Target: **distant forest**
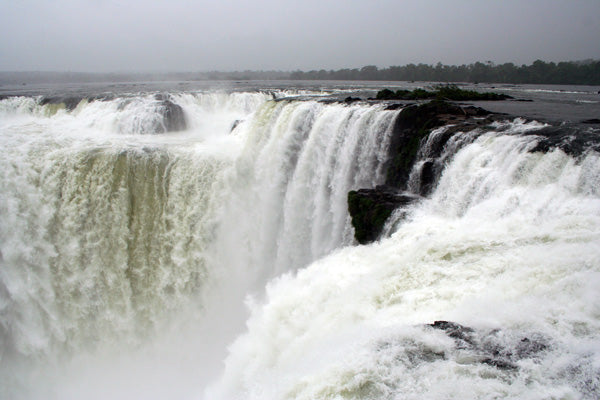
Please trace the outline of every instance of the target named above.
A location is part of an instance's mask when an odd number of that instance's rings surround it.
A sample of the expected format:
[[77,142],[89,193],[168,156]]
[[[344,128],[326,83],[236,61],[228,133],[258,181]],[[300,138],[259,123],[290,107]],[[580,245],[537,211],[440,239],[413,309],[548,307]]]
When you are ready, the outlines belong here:
[[534,84],[567,84],[600,85],[600,61],[591,60],[576,62],[546,62],[537,60],[530,65],[524,65],[518,66],[512,63],[506,63],[497,65],[489,61],[485,63],[479,62],[467,65],[454,66],[444,65],[439,62],[436,66],[424,64],[410,64],[403,66],[392,66],[388,68],[380,69],[372,65],[363,67],[359,69],[324,70],[304,72],[298,71],[290,73],[290,79],[297,80],[373,80],[396,81],[418,81],[510,83],[521,84],[525,83]]
[[594,60],[555,63],[538,60],[529,65],[518,66],[512,63],[496,64],[489,61],[457,66],[444,65],[440,63],[435,65],[421,64],[410,64],[403,66],[393,66],[381,69],[373,65],[353,69],[297,71],[245,71],[223,72],[219,71],[203,72],[125,73],[48,72],[21,71],[17,72],[0,72],[0,84],[51,83],[165,81],[242,80],[341,80],[408,81],[513,83],[518,84],[528,83],[533,84],[567,84],[600,85],[600,61]]

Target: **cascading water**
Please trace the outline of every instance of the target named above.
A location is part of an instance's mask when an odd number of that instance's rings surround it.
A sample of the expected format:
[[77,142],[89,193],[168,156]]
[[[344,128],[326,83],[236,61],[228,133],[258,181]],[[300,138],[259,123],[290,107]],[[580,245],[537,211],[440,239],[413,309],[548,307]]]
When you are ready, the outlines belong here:
[[[327,105],[313,101],[270,101],[271,93],[209,93],[121,97],[102,101],[82,100],[71,110],[59,104],[41,104],[40,99],[12,98],[2,102],[3,157],[1,262],[2,330],[4,396],[73,398],[94,395],[71,386],[71,381],[79,379],[91,387],[117,385],[121,397],[160,397],[165,394],[154,386],[136,392],[136,380],[124,388],[113,375],[100,372],[112,359],[135,368],[147,360],[148,346],[165,346],[177,329],[188,329],[181,336],[198,334],[195,354],[208,364],[192,371],[213,369],[218,360],[207,360],[212,342],[223,348],[244,322],[243,297],[248,293],[259,293],[266,280],[282,272],[297,269],[340,246],[353,242],[345,196],[350,189],[380,183],[387,142],[395,113],[376,107]],[[168,116],[159,108],[166,97],[185,112],[187,131],[162,134]],[[180,352],[169,345],[154,358],[173,357]],[[221,307],[229,307],[225,318]],[[156,366],[151,375],[163,369]]]
[[233,190],[224,209],[227,214],[220,218],[221,228],[217,254],[238,259],[227,260],[228,267],[250,268],[251,274],[247,279],[259,278],[258,283],[262,287],[266,279],[303,266],[342,245],[352,243],[352,233],[347,208],[347,194],[349,190],[381,183],[383,179],[382,167],[386,159],[387,146],[395,113],[374,107],[327,105],[313,101],[295,102],[280,101],[267,104],[255,116],[246,133],[246,143],[231,177],[230,186]]
[[[350,247],[322,259],[295,274],[285,274],[267,286],[266,303],[253,306],[247,333],[238,338],[231,348],[224,378],[207,393],[206,398],[236,399],[395,398],[596,398],[600,388],[598,354],[599,328],[597,290],[600,279],[600,159],[594,151],[576,160],[557,149],[547,154],[528,152],[537,138],[486,134],[459,151],[446,169],[431,198],[412,208],[411,215],[392,236],[370,246]],[[532,127],[516,123],[509,134]],[[457,323],[432,323],[446,319]]]
[[[355,246],[346,202],[349,190],[374,187],[385,182],[389,143],[398,111],[364,103],[330,103],[305,98],[313,92],[270,91],[138,94],[69,100],[17,97],[0,100],[0,131],[3,149],[0,164],[0,399],[184,398],[225,399],[406,398],[595,398],[598,393],[598,306],[595,291],[600,275],[600,173],[598,153],[591,150],[577,158],[558,150],[531,153],[540,139],[533,134],[544,125],[518,120],[447,138],[444,126],[423,141],[406,189],[429,196],[403,210],[402,219],[389,222],[389,236],[370,246]],[[427,189],[421,180],[425,167],[439,175]]]
[[[188,131],[139,137],[143,133],[156,133],[156,126],[166,126],[157,95],[131,96],[104,101],[82,101],[70,112],[60,105],[42,104],[39,98],[11,98],[1,102],[3,147],[1,193],[0,341],[2,362],[1,398],[47,397],[48,382],[34,377],[48,375],[55,363],[68,364],[70,358],[79,354],[135,349],[164,330],[165,324],[174,319],[197,320],[203,312],[205,291],[214,284],[206,263],[206,248],[213,239],[215,221],[211,219],[218,204],[212,202],[218,177],[232,162],[240,145],[236,137],[228,134],[234,122],[246,118],[272,95],[263,93],[209,93],[193,95],[170,95],[170,99],[186,112]],[[58,388],[56,398],[71,397]],[[68,368],[59,369],[67,375]]]

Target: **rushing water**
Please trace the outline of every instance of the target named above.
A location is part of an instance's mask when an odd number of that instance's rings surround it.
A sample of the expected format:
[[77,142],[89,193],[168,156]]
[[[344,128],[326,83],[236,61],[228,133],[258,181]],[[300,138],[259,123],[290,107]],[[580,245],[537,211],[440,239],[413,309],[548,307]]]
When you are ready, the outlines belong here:
[[[318,98],[345,91],[270,90],[116,94],[99,99],[76,99],[71,106],[34,97],[10,97],[0,101],[0,383],[1,399],[102,399],[106,398],[183,399],[551,398],[596,398],[600,393],[600,183],[600,158],[592,149],[577,157],[557,149],[533,153],[542,123],[509,118],[486,133],[453,137],[438,164],[443,172],[431,195],[410,206],[388,223],[388,236],[371,245],[355,246],[346,200],[348,191],[384,183],[389,138],[398,110],[386,110],[383,104],[324,102]],[[431,325],[439,320],[454,321],[455,333]],[[414,173],[408,186],[417,192],[419,183]],[[428,157],[425,142],[419,156]]]

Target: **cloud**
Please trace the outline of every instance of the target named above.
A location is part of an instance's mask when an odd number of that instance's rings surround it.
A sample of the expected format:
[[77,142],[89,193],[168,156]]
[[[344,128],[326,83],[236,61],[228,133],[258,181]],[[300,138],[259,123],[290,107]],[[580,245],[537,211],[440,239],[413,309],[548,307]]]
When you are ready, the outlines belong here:
[[248,69],[333,69],[374,64],[382,67],[420,62],[458,64],[484,60],[503,62],[529,63],[538,58],[552,61],[600,58],[600,2],[593,0],[569,1],[547,0],[513,1],[471,1],[465,0],[426,2],[413,0],[400,1],[380,0],[368,1],[346,0],[262,1],[224,0],[220,1],[100,0],[91,1],[61,0],[22,0],[17,2],[3,1],[0,5],[0,70],[141,71],[241,70]]

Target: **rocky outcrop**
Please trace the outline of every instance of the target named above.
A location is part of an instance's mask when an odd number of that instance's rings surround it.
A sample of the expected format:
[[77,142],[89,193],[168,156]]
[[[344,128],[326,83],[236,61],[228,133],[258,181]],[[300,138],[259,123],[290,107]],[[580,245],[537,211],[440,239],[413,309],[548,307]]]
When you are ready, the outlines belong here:
[[[348,205],[357,241],[362,244],[371,242],[377,239],[381,233],[386,221],[395,209],[411,203],[421,196],[426,196],[432,191],[444,167],[439,160],[444,151],[447,142],[458,132],[467,132],[490,125],[495,120],[500,119],[501,115],[491,113],[481,108],[435,100],[424,104],[404,106],[396,118],[392,131],[388,154],[385,185],[351,192],[348,195]],[[411,172],[418,159],[420,148],[434,129],[451,124],[446,130],[429,141],[427,150],[418,172],[418,188],[412,193],[406,193]]]
[[162,125],[156,127],[156,133],[162,133],[180,131],[187,129],[187,123],[183,109],[172,101],[168,95],[164,94],[158,94],[154,97],[160,102],[159,111],[162,116]]
[[232,125],[230,129],[230,133],[234,131],[238,125],[243,121],[238,119],[236,120],[232,123]]
[[64,105],[64,107],[67,111],[71,111],[75,109],[84,98],[75,96],[48,96],[41,99],[39,104],[43,106],[48,104],[55,105]]
[[357,191],[351,191],[348,195],[348,206],[354,228],[356,240],[362,244],[370,243],[379,237],[387,220],[394,210],[400,207],[408,205],[415,201],[418,197],[398,193],[394,188],[383,186],[379,186],[373,189],[361,189]]
[[532,134],[540,138],[537,143],[529,152],[548,152],[557,148],[574,157],[578,157],[590,150],[600,151],[600,137],[598,129],[583,126],[576,124],[570,124],[566,123],[559,126],[554,126],[550,125],[538,130],[533,131]]
[[396,119],[393,129],[389,150],[389,159],[385,184],[403,190],[405,189],[413,165],[416,159],[422,140],[428,136],[434,128],[450,124],[455,125],[445,133],[445,140],[439,143],[439,152],[440,154],[446,141],[457,131],[470,131],[475,128],[490,124],[498,116],[478,107],[466,106],[436,100],[424,104],[408,106],[401,111]]
[[[517,362],[524,359],[534,359],[540,356],[540,354],[549,348],[547,341],[544,337],[538,334],[533,334],[509,338],[512,335],[505,335],[499,330],[493,330],[488,332],[476,330],[453,322],[445,321],[436,321],[432,324],[427,325],[434,329],[443,331],[449,337],[453,339],[457,350],[462,350],[471,352],[474,356],[474,360],[479,363],[489,365],[501,370],[510,371],[517,370],[518,366]],[[444,354],[444,359],[448,356]]]
[[[173,102],[168,94],[156,94],[154,97],[156,101],[155,105],[158,117],[148,133],[163,133],[179,131],[187,129],[187,121],[182,107]],[[105,101],[114,99],[116,97],[111,94],[103,94],[90,97],[72,96],[48,96],[44,97],[40,100],[39,104],[43,106],[48,105],[53,106],[54,113],[58,109],[65,109],[70,112],[74,110],[82,101],[92,102],[93,101]],[[131,99],[124,98],[117,110],[122,111],[130,103]]]

